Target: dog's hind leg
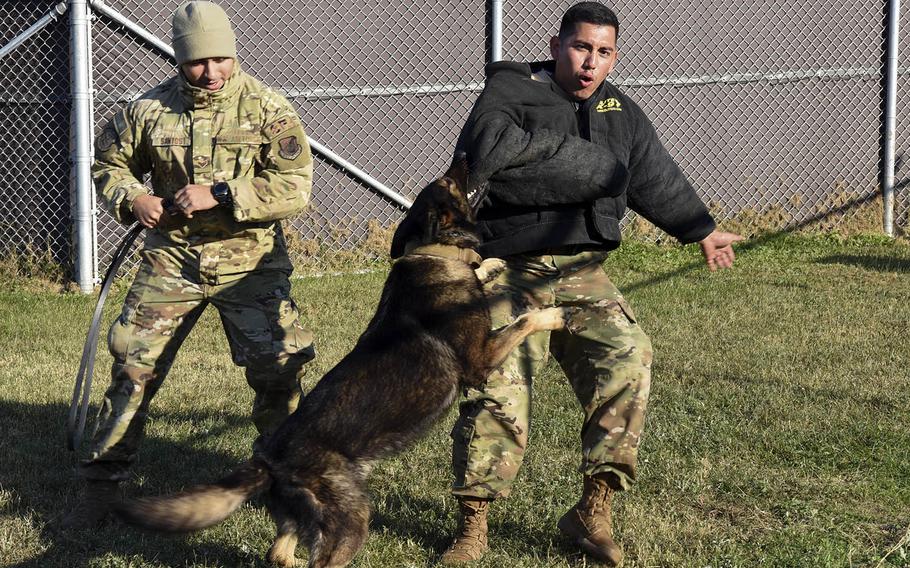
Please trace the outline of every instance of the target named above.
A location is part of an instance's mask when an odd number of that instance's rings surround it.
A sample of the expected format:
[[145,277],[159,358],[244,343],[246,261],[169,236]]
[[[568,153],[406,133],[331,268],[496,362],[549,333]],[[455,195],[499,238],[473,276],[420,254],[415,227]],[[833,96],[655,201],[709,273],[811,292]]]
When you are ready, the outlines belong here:
[[320,509],[321,517],[318,523],[318,534],[310,553],[309,568],[341,568],[347,566],[362,547],[368,536],[369,503],[363,482],[358,479],[336,477],[332,479],[322,478],[329,490],[320,501]]
[[309,568],[342,568],[347,566],[363,546],[368,534],[368,514],[362,514],[343,519],[343,522],[330,526],[320,526],[320,535],[311,553]]
[[296,566],[295,552],[298,540],[299,527],[297,521],[291,515],[286,515],[287,511],[278,512],[273,509],[272,514],[277,526],[277,535],[266,556],[267,561],[282,568],[291,568]]
[[266,556],[267,562],[285,568],[291,568],[296,566],[295,552],[301,528],[299,521],[301,514],[306,514],[300,509],[305,509],[305,503],[281,490],[278,485],[273,485],[271,497],[269,501],[269,511],[277,527],[277,535]]
[[282,568],[292,568],[296,566],[295,552],[298,540],[297,530],[283,531],[280,527],[278,533],[268,552],[266,558],[267,562]]

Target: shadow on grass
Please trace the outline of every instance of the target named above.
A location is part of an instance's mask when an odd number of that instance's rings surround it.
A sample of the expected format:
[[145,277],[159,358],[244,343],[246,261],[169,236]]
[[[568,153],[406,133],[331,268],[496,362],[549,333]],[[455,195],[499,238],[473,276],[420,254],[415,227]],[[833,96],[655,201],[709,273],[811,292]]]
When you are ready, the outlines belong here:
[[[851,210],[877,198],[879,194],[875,191],[864,196],[858,197],[830,210],[818,213],[797,223],[791,225],[781,230],[761,235],[733,245],[737,255],[747,253],[751,250],[777,241],[798,230],[832,217],[845,214]],[[644,288],[667,281],[705,266],[704,262],[696,261],[674,270],[627,285],[622,288],[624,293],[629,293],[641,288]],[[901,189],[910,184],[910,180],[894,188]]]
[[[370,521],[370,532],[386,531],[402,539],[410,539],[432,554],[442,552],[449,543],[450,534],[436,524],[427,523],[421,515],[409,514],[414,511],[431,512],[431,516],[438,519],[446,519],[452,512],[445,509],[438,501],[420,498],[413,495],[396,492],[380,497],[374,494],[373,498],[374,506]],[[383,502],[383,507],[393,512],[388,513],[374,510],[380,498]]]
[[[452,499],[452,510],[447,509],[437,500],[418,498],[411,494],[394,493],[383,496],[383,507],[392,513],[375,512],[371,519],[369,529],[374,533],[384,531],[398,538],[415,542],[426,551],[429,557],[428,565],[435,566],[439,558],[451,543],[457,523],[456,505]],[[496,509],[492,511],[489,523],[489,532],[493,547],[504,550],[522,551],[532,557],[544,558],[555,551],[563,556],[572,564],[572,560],[582,556],[578,547],[564,538],[557,529],[555,519],[551,526],[540,527],[538,522],[523,522],[522,518],[515,519],[506,509],[504,501],[493,505]],[[438,522],[426,522],[426,516],[438,519]],[[420,510],[420,515],[407,513]]]
[[833,255],[815,261],[820,264],[833,264],[850,265],[870,270],[874,270],[884,272],[893,272],[910,273],[910,260],[891,257],[877,256],[841,255]]
[[[370,531],[375,534],[383,532],[397,539],[414,542],[427,553],[427,565],[436,566],[441,555],[450,545],[458,524],[457,504],[454,498],[442,500],[434,498],[427,499],[416,496],[411,491],[405,490],[380,495],[374,494],[373,498],[375,509],[370,522]],[[509,506],[510,500],[504,499],[492,502],[489,520],[490,550],[494,553],[518,554],[517,558],[547,558],[554,554],[563,556],[570,565],[583,556],[578,546],[564,538],[557,528],[557,516],[549,523],[541,523],[539,516],[548,513],[549,502],[539,502],[539,510],[518,512]]]
[[535,522],[522,523],[520,519],[501,518],[497,526],[491,523],[491,536],[500,542],[502,549],[523,550],[533,556],[544,558],[553,553],[562,555],[569,564],[573,565],[584,556],[578,546],[559,532],[555,519],[550,525],[541,525]]
[[[191,543],[183,536],[162,536],[140,532],[117,522],[111,522],[97,530],[63,531],[59,526],[60,519],[76,504],[78,482],[74,470],[77,460],[74,453],[65,450],[64,427],[68,410],[63,404],[33,405],[0,401],[0,430],[5,434],[0,440],[0,488],[9,494],[8,502],[0,510],[7,518],[19,518],[27,526],[41,528],[40,542],[11,543],[11,550],[19,555],[26,554],[28,549],[44,549],[37,557],[14,564],[0,564],[25,568],[70,567],[85,566],[109,554],[130,558],[128,565],[134,565],[137,560],[172,566],[184,565],[190,558],[224,566],[249,565],[253,557],[260,556],[264,551],[243,552],[234,548],[211,543]],[[238,463],[236,456],[199,449],[195,439],[180,443],[149,437],[142,445],[139,462],[133,471],[144,477],[147,487],[142,489],[142,494],[172,490],[194,483],[215,479]],[[252,427],[246,416],[226,416],[219,427],[207,433],[204,438]],[[200,422],[208,416],[188,415],[168,415],[169,419]],[[129,497],[141,493],[134,486],[125,491]],[[13,534],[30,534],[27,529]],[[38,537],[29,535],[31,542]]]
[[[64,428],[68,409],[64,404],[36,405],[0,401],[0,456],[0,488],[11,495],[6,503],[0,502],[0,516],[19,520],[26,529],[14,531],[27,536],[28,542],[12,543],[9,550],[20,557],[32,550],[42,550],[33,557],[16,563],[0,560],[0,565],[21,568],[67,568],[94,565],[148,565],[181,566],[192,564],[223,566],[267,566],[262,559],[268,546],[247,548],[218,541],[220,537],[205,539],[176,535],[161,535],[139,531],[114,520],[95,530],[65,531],[59,527],[60,520],[77,502],[78,479],[75,473],[77,457],[66,449]],[[141,447],[139,460],[132,472],[143,478],[143,487],[127,486],[126,497],[166,493],[196,484],[215,480],[239,464],[239,456],[210,450],[212,440],[225,435],[240,438],[244,429],[248,429],[251,442],[255,432],[248,416],[236,415],[219,416],[218,425],[207,432],[177,442],[154,437],[146,438]],[[409,494],[394,493],[385,495],[387,513],[376,512],[371,520],[370,532],[387,531],[397,537],[417,541],[435,560],[449,543],[455,514],[436,501]],[[152,417],[174,423],[199,423],[211,420],[209,413],[175,413],[152,408]],[[407,511],[431,511],[440,523],[427,523],[425,516],[411,515]],[[242,543],[259,538],[261,527],[256,527]],[[262,496],[253,499],[254,507],[264,502]],[[516,528],[508,527],[502,533],[512,533]],[[270,526],[266,531],[270,539],[273,530]],[[305,550],[298,550],[298,555],[305,556]]]

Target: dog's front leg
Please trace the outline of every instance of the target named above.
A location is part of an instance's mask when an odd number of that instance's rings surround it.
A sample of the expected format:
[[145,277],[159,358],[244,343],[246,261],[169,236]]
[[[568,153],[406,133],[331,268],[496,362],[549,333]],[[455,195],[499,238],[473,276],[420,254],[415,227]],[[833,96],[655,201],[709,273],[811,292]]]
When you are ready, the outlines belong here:
[[486,284],[494,279],[505,270],[506,264],[504,260],[497,258],[489,258],[482,261],[481,265],[474,271],[481,284]]
[[541,331],[548,331],[564,329],[568,325],[568,321],[574,310],[573,308],[552,307],[546,309],[530,311],[523,314],[510,324],[491,332],[487,347],[485,361],[487,369],[491,371],[502,363],[513,349],[517,347],[529,334]]

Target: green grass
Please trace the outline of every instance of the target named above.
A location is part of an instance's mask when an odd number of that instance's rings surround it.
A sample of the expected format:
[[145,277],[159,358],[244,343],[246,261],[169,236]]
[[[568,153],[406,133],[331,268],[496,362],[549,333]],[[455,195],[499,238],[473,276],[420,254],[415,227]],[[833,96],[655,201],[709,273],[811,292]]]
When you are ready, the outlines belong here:
[[[910,247],[878,238],[776,237],[743,244],[734,270],[712,274],[701,266],[697,249],[627,243],[606,262],[607,271],[632,302],[655,347],[654,378],[637,487],[616,500],[616,529],[630,567],[910,566]],[[64,535],[53,524],[74,502],[73,456],[64,449],[64,422],[93,299],[8,279],[0,289],[0,565],[46,567],[260,566],[274,530],[260,501],[249,504],[222,525],[190,536],[161,537],[114,525],[89,533]],[[232,366],[216,313],[207,313],[189,338],[154,406],[132,493],[156,493],[215,478],[247,455],[255,433],[247,417],[252,398],[240,370]],[[592,563],[558,538],[555,522],[577,497],[580,411],[559,369],[551,362],[536,383],[533,429],[526,463],[511,498],[495,504],[491,518],[491,551],[478,567],[586,566]],[[448,495],[451,414],[411,451],[377,466],[371,482],[375,505],[370,538],[354,567],[432,566],[455,525],[454,500]],[[385,276],[380,273],[297,280],[294,291],[307,325],[316,333],[319,356],[310,366],[310,384],[349,351],[371,315]],[[99,354],[93,400],[100,400],[111,359]],[[125,290],[121,286],[108,303],[106,322],[115,317]]]

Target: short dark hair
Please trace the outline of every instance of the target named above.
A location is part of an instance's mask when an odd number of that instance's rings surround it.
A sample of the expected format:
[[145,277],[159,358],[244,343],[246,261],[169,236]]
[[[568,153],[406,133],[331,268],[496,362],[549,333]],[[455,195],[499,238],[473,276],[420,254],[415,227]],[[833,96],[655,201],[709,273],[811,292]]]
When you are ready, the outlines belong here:
[[588,23],[596,25],[603,25],[615,27],[617,38],[619,34],[619,22],[617,16],[611,9],[604,5],[597,2],[581,2],[570,7],[564,14],[562,18],[558,34],[559,38],[564,38],[573,33],[576,29],[577,23]]

